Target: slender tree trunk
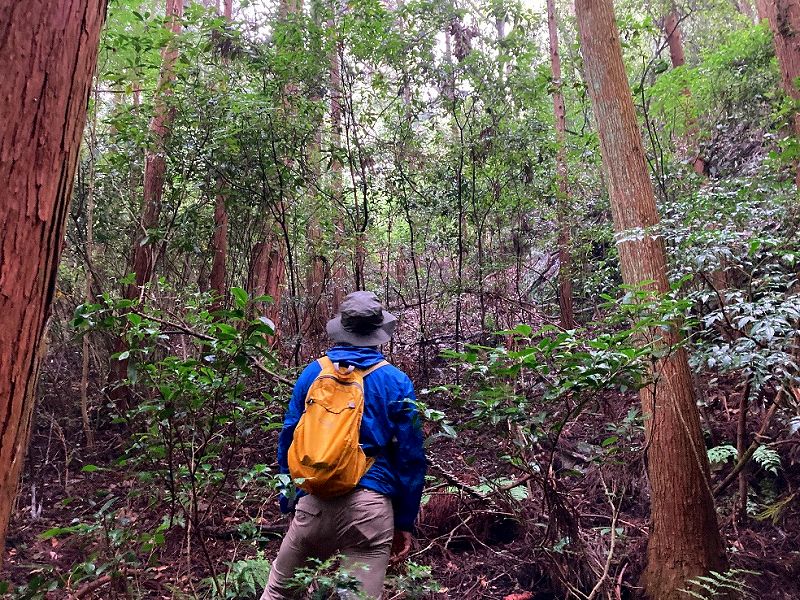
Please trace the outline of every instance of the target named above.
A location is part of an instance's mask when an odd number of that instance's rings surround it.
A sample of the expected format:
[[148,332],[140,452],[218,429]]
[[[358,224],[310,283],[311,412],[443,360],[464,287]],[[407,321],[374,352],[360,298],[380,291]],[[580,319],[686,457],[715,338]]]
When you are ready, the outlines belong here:
[[[96,166],[94,155],[96,144],[98,100],[97,93],[95,93],[92,115],[92,121],[89,134],[89,166],[88,181],[86,187],[86,241],[85,294],[84,299],[87,304],[94,302],[94,296],[92,291],[93,283],[94,217],[94,201]],[[83,426],[87,447],[92,449],[94,445],[94,434],[89,417],[89,403],[88,392],[90,357],[89,331],[86,331],[82,339],[82,367],[80,387],[80,406]]]
[[[137,230],[134,235],[131,263],[131,269],[135,274],[134,282],[124,286],[123,295],[126,299],[137,299],[144,291],[144,287],[152,278],[159,245],[148,239],[149,232],[158,224],[166,172],[165,145],[169,134],[172,114],[165,97],[170,95],[169,87],[174,79],[174,70],[179,55],[174,41],[166,46],[162,53],[162,66],[154,106],[154,113],[149,126],[150,133],[154,141],[154,148],[146,150],[143,187],[142,210]],[[109,377],[109,383],[111,387],[110,397],[121,410],[126,409],[130,400],[129,390],[120,384],[127,378],[128,360],[116,360],[112,362]],[[176,35],[181,32],[183,11],[183,0],[167,0],[166,11],[170,31]],[[115,349],[116,352],[123,352],[126,347],[124,339],[118,338]]]
[[[676,9],[673,5],[664,20],[664,31],[669,49],[672,66],[675,68],[685,65],[685,56],[679,17]],[[688,118],[685,140],[687,148],[696,148],[698,144],[699,129],[696,122],[693,118]],[[701,176],[705,174],[706,162],[699,153],[696,152],[692,163],[694,171]],[[691,92],[689,88],[685,88],[682,93],[687,97],[691,97]]]
[[[709,468],[685,350],[674,348],[680,339],[675,325],[669,332],[653,331],[649,335],[662,337],[661,345],[671,351],[653,365],[654,383],[640,391],[646,432],[647,468],[651,491],[651,523],[647,565],[642,578],[646,593],[652,600],[678,600],[686,597],[680,590],[689,578],[726,569],[727,562],[718,527],[709,480]],[[598,129],[624,282],[635,286],[650,280],[649,289],[664,294],[669,290],[663,239],[651,232],[659,220],[623,59],[611,0],[576,0],[576,13],[585,65],[585,75]]]
[[753,23],[757,24],[759,19],[753,7],[751,0],[736,0],[736,6],[740,13],[747,17]]
[[[280,247],[280,243],[261,241],[254,246],[251,259],[250,272],[248,278],[250,295],[254,297],[268,295],[273,299],[272,305],[264,311],[277,325],[279,314],[279,306],[282,294],[282,285],[286,269],[285,256]],[[270,239],[275,236],[269,232],[266,237]]]
[[[742,458],[745,454],[748,447],[747,432],[747,420],[749,408],[749,398],[752,387],[752,377],[747,378],[739,405],[739,412],[737,422],[737,438],[736,442],[737,454],[737,460]],[[738,479],[738,493],[737,518],[743,522],[747,515],[747,505],[748,487],[747,474],[743,469],[739,474]]]
[[[329,58],[330,111],[331,131],[330,135],[331,165],[331,187],[333,203],[333,211],[334,241],[337,251],[333,258],[334,266],[332,281],[332,292],[331,307],[333,313],[337,312],[347,290],[347,275],[344,263],[344,257],[341,252],[344,236],[344,220],[339,216],[341,211],[343,184],[343,165],[340,158],[342,127],[342,89],[340,56],[341,46],[337,36],[334,41]],[[336,32],[335,18],[331,18],[328,25],[330,31]],[[339,4],[334,0],[332,10],[337,11]]]
[[[317,123],[312,140],[308,143],[306,152],[307,172],[305,203],[309,219],[307,237],[307,259],[305,281],[304,313],[302,331],[306,342],[303,346],[307,354],[318,355],[318,345],[322,342],[327,308],[325,293],[326,258],[323,246],[323,232],[320,220],[320,195],[322,132],[321,123]],[[316,26],[322,27],[319,2],[311,2],[312,17]],[[323,85],[315,88],[309,98],[312,103],[321,103]]]
[[[800,0],[759,0],[759,15],[768,20],[773,35],[776,54],[781,72],[782,83],[785,93],[796,102],[800,102],[800,89],[796,83],[800,75]],[[800,112],[796,112],[794,116],[793,125],[795,135],[800,139]],[[795,179],[796,185],[800,188],[800,161],[796,161],[796,172]]]
[[210,278],[210,287],[218,298],[225,298],[227,289],[227,271],[226,267],[228,246],[228,214],[225,195],[222,191],[223,181],[219,177],[216,182],[216,190],[214,218],[214,232],[212,238],[213,257]]
[[558,294],[561,324],[566,329],[575,328],[571,274],[570,227],[568,214],[569,198],[566,146],[566,112],[562,91],[561,68],[555,0],[547,0],[549,38],[552,76],[554,89],[553,96],[557,148],[556,163],[557,203],[559,270],[559,283]]
[[[214,219],[214,231],[211,244],[213,252],[212,267],[210,277],[210,287],[220,299],[226,298],[227,289],[227,272],[228,236],[228,224],[229,220],[225,195],[223,191],[224,181],[222,177],[216,177],[216,188]],[[224,11],[224,17],[229,24],[232,19],[232,0],[225,0]],[[227,65],[229,61],[227,48],[222,54],[222,64]],[[219,10],[219,0],[215,9]]]
[[677,11],[673,6],[664,20],[664,28],[670,53],[671,62],[674,69],[685,64],[685,56],[682,39],[682,35],[680,27],[680,22]]
[[[174,42],[167,45],[162,54],[162,64],[155,104],[155,111],[150,123],[150,132],[154,141],[154,147],[146,152],[143,189],[142,212],[133,248],[132,269],[136,275],[134,284],[129,285],[125,291],[125,297],[131,299],[138,297],[142,292],[143,288],[152,278],[159,245],[147,239],[149,231],[158,225],[166,174],[165,144],[169,134],[173,116],[166,99],[172,93],[168,90],[175,77],[174,72],[178,57],[178,51]],[[181,32],[183,11],[183,0],[167,0],[167,15],[170,30],[176,35]]]
[[0,329],[0,505],[0,562],[2,557],[8,523],[28,443],[32,412],[47,320],[56,285],[57,270],[91,85],[97,58],[100,30],[105,17],[105,0],[63,0],[59,2],[0,0],[0,18],[3,34],[0,38],[0,61],[4,69],[0,84],[0,175],[4,196],[0,203]]

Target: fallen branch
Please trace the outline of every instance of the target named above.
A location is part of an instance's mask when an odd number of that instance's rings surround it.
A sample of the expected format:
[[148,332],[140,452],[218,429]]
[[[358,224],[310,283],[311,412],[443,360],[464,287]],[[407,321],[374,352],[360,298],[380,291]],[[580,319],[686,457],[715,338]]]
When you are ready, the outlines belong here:
[[486,500],[485,496],[473,487],[459,480],[458,478],[443,467],[433,458],[429,456],[429,464],[441,473],[446,480],[455,487],[464,491],[471,496],[479,500]]
[[90,594],[106,584],[111,582],[113,579],[113,575],[104,575],[97,579],[87,583],[78,588],[74,593],[69,596],[70,600],[78,600]]

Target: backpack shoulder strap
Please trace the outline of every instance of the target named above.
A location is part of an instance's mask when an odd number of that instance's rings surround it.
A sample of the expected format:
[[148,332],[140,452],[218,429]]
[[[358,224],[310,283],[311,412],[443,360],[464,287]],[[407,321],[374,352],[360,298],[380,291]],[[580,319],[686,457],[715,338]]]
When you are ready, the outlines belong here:
[[320,366],[323,372],[331,372],[335,370],[333,363],[327,355],[324,355],[318,359],[317,358],[317,362]]
[[364,370],[362,377],[366,377],[373,372],[385,366],[389,365],[388,361],[383,360],[378,363]]

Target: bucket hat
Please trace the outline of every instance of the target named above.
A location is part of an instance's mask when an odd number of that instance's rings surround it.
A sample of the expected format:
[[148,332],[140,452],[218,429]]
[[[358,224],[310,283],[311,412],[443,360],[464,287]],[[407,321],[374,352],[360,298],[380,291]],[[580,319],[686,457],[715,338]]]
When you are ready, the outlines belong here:
[[334,341],[351,345],[368,347],[381,345],[389,341],[396,325],[396,317],[383,309],[380,301],[374,293],[366,291],[357,291],[350,294],[342,301],[339,313],[327,323],[326,328],[328,334]]

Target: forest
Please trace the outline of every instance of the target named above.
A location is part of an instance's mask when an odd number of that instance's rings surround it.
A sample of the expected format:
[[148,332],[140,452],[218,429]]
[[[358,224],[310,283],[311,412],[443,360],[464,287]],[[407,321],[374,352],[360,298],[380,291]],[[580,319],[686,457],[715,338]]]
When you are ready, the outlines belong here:
[[[428,466],[410,555],[388,570],[383,599],[608,600],[792,600],[800,595],[800,0],[0,0],[0,342],[0,596],[14,600],[97,599],[259,599],[290,520],[279,511],[278,494],[298,483],[277,467],[278,438],[297,375],[331,345],[325,325],[353,290],[371,290],[397,318],[397,331],[381,351],[413,380]],[[334,556],[295,571],[293,583],[301,598],[336,598],[351,583]]]

